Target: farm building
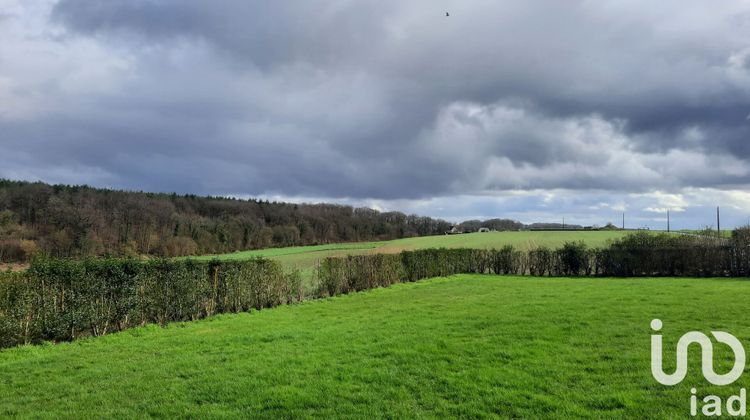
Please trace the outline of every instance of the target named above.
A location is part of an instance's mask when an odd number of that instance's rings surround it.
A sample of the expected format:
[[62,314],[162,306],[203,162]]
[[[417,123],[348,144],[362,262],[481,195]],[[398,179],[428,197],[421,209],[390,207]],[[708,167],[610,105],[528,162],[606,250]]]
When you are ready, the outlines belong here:
[[460,234],[464,233],[458,225],[453,225],[455,226],[452,226],[451,230],[446,232],[446,234],[450,235],[451,234]]

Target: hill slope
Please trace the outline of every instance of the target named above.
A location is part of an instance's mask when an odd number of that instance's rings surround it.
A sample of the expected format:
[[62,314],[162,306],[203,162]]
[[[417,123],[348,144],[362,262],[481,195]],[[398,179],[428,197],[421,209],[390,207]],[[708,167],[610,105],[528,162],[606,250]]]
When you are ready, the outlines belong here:
[[260,256],[277,260],[287,267],[300,269],[307,277],[321,259],[331,256],[340,256],[373,253],[395,253],[405,250],[412,250],[430,248],[501,248],[507,244],[523,250],[541,246],[558,249],[567,241],[584,241],[590,248],[605,245],[608,240],[619,238],[627,234],[627,231],[522,231],[518,232],[494,232],[453,235],[441,235],[399,239],[390,241],[368,242],[300,247],[291,247],[257,250],[217,255],[202,256],[197,259],[245,259]]
[[444,233],[451,225],[444,221],[396,212],[382,213],[371,209],[331,204],[297,204],[215,197],[106,190],[82,186],[70,186],[0,180],[0,262],[24,260],[40,249],[55,257],[72,257],[104,255],[144,255],[181,256],[273,247],[391,239]]

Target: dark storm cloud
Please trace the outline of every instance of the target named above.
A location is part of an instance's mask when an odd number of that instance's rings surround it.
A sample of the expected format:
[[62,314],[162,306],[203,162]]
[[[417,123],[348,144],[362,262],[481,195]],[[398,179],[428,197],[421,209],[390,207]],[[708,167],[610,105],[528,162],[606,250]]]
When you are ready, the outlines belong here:
[[265,194],[337,198],[412,199],[524,189],[598,190],[624,193],[691,188],[742,188],[750,182],[750,120],[750,4],[685,1],[653,3],[623,2],[417,1],[322,1],[62,0],[48,7],[17,6],[23,19],[6,34],[12,40],[0,48],[0,139],[13,153],[0,158],[0,176],[38,177],[53,181],[96,183],[133,188],[220,194]]

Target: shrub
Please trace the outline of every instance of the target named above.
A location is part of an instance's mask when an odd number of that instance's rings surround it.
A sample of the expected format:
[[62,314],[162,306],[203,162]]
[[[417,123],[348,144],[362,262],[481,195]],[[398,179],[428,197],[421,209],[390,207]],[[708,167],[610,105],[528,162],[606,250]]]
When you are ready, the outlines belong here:
[[156,260],[144,262],[132,259],[87,259],[79,261],[43,258],[36,258],[26,272],[0,274],[0,346],[38,342],[44,340],[70,340],[86,335],[97,336],[143,324],[195,320],[220,312],[237,312],[271,307],[301,299],[301,278],[297,272],[285,273],[278,262],[262,259],[228,262],[199,262],[191,260]]
[[553,271],[553,259],[554,253],[549,249],[545,247],[540,247],[529,251],[528,255],[529,267],[529,273],[534,276],[543,276],[547,274],[551,274]]
[[521,251],[515,250],[513,246],[509,245],[497,250],[490,250],[490,259],[489,266],[491,271],[495,274],[525,274],[526,270],[524,262],[524,256]]
[[163,257],[175,257],[195,255],[198,251],[198,244],[190,237],[179,236],[165,239],[158,248],[158,254]]
[[16,239],[0,239],[0,262],[24,261],[24,252],[21,246],[21,241]]
[[750,226],[745,226],[732,231],[732,244],[735,251],[734,260],[735,261],[734,270],[745,276],[750,276]]
[[582,241],[577,242],[566,242],[561,249],[556,251],[557,259],[559,262],[559,274],[571,276],[586,275],[591,274],[592,266],[590,259],[590,254],[585,243]]
[[385,287],[402,281],[406,276],[401,256],[397,254],[373,254],[324,259],[320,264],[317,271],[318,287],[318,296],[332,296],[379,287]]

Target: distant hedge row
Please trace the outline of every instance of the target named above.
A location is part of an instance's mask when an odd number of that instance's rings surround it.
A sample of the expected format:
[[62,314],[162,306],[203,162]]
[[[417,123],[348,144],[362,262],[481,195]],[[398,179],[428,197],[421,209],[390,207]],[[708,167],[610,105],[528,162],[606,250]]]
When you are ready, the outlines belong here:
[[70,340],[87,335],[97,336],[148,323],[164,324],[168,322],[194,320],[218,313],[237,312],[270,307],[302,299],[302,285],[299,273],[285,273],[278,262],[262,259],[234,262],[207,262],[164,260],[144,262],[135,260],[93,259],[78,261],[54,259],[40,259],[33,262],[27,272],[0,274],[0,347],[51,340],[57,341]]
[[321,294],[333,295],[393,284],[402,281],[414,281],[426,278],[463,273],[483,273],[546,276],[612,276],[616,277],[659,276],[703,277],[712,276],[750,276],[750,245],[733,241],[720,241],[710,238],[695,236],[656,235],[643,233],[631,235],[613,242],[606,248],[589,249],[583,242],[571,242],[558,249],[539,248],[528,251],[520,251],[509,245],[499,250],[461,249],[431,249],[412,251],[405,251],[395,255],[369,255],[327,258],[319,265],[318,274]]

